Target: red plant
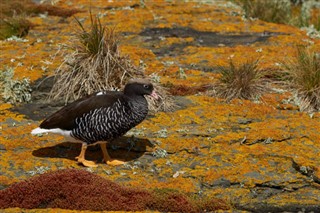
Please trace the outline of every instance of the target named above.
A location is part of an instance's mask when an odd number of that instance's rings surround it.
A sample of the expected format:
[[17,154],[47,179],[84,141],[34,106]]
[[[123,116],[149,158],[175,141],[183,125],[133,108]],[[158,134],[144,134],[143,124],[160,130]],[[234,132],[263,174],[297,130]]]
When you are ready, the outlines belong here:
[[200,212],[203,210],[229,209],[229,206],[221,200],[212,200],[212,202],[203,203],[191,198],[185,194],[172,190],[160,190],[150,191],[139,189],[123,187],[113,182],[91,173],[84,170],[68,169],[48,173],[37,176],[25,181],[14,184],[7,188],[0,191],[0,209],[15,207],[30,209],[39,208],[56,208],[78,210],[107,211],[130,211],[155,210],[168,212]]

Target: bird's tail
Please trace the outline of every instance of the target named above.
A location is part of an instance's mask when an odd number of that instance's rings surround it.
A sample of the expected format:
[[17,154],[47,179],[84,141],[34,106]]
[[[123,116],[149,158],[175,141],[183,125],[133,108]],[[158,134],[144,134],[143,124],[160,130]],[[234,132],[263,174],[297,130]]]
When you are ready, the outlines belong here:
[[34,135],[46,133],[50,132],[50,130],[48,129],[43,129],[39,127],[34,129],[31,131],[32,136],[33,135]]

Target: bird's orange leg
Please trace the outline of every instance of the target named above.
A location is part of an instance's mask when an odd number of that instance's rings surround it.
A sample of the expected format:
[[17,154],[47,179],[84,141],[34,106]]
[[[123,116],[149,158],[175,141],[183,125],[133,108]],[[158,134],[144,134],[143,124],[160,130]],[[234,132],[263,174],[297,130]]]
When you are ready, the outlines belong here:
[[82,146],[81,151],[79,156],[75,158],[78,162],[83,164],[84,166],[91,167],[96,167],[99,165],[96,165],[96,163],[92,161],[85,160],[85,153],[87,148],[87,144],[83,143]]
[[101,143],[100,146],[103,153],[103,157],[106,164],[115,166],[124,164],[125,162],[123,161],[112,159],[108,153],[106,147],[106,143]]

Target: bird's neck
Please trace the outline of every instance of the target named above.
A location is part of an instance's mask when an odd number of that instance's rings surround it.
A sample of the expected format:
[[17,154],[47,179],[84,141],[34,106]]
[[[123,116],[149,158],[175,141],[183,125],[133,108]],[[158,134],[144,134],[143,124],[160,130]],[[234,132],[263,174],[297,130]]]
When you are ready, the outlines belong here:
[[127,96],[129,100],[128,102],[130,106],[133,110],[133,111],[138,113],[147,114],[148,112],[148,105],[147,101],[144,96],[140,95],[137,95],[133,96]]

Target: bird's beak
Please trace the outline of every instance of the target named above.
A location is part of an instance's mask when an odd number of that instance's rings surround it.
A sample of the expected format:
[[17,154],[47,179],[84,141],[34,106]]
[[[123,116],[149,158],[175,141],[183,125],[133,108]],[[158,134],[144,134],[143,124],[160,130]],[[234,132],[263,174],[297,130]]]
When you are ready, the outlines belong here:
[[154,89],[150,95],[156,100],[160,99],[159,98],[159,97],[155,91]]

